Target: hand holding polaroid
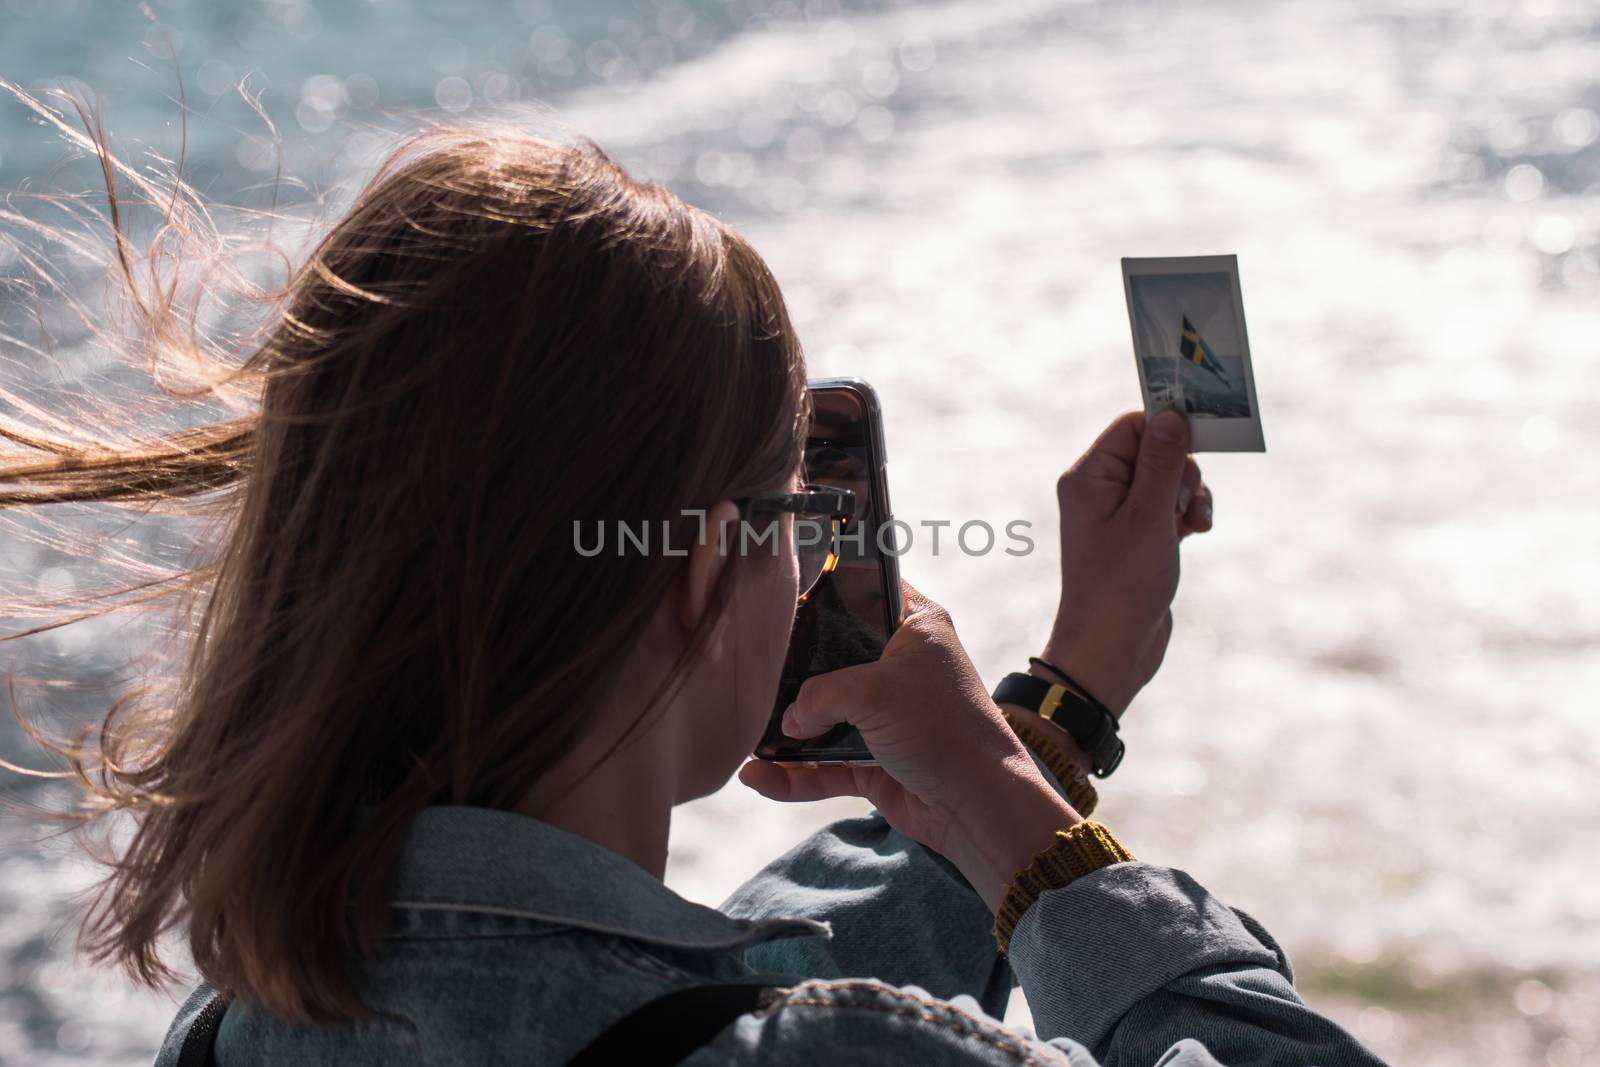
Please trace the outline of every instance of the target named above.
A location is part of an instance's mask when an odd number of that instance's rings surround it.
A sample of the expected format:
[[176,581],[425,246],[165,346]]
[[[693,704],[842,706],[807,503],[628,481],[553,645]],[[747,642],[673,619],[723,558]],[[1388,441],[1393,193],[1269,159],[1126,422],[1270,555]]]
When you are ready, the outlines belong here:
[[1127,258],[1121,259],[1137,367],[1147,416],[1171,407],[1189,416],[1191,451],[1265,451],[1244,317],[1236,255],[1188,257]]

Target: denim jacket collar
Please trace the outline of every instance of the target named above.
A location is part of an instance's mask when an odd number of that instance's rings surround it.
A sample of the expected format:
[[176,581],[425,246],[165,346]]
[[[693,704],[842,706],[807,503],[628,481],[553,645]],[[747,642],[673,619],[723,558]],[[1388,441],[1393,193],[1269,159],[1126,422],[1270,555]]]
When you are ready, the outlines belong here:
[[634,862],[583,837],[515,812],[460,806],[440,806],[424,809],[409,829],[388,893],[391,906],[402,909],[466,912],[526,918],[681,949],[726,950],[793,935],[833,937],[830,924],[796,916],[757,920],[739,919],[684,899]]

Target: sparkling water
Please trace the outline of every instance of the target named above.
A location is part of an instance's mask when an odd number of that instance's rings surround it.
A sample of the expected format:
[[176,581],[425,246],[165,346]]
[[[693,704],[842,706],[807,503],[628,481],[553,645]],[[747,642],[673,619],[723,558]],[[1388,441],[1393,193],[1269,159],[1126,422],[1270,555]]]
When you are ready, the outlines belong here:
[[[1186,545],[1174,640],[1162,672],[1126,718],[1127,763],[1103,788],[1101,815],[1141,858],[1182,867],[1280,936],[1307,995],[1398,1063],[1572,1065],[1600,1058],[1600,699],[1600,83],[1600,15],[1578,0],[1466,5],[1438,0],[1176,4],[985,0],[929,4],[478,0],[155,4],[151,18],[78,0],[0,0],[0,74],[35,89],[72,77],[105,92],[108,126],[124,152],[178,155],[178,74],[189,109],[186,172],[212,196],[260,206],[278,166],[307,185],[277,187],[289,208],[318,196],[334,211],[395,128],[484,112],[563,122],[747,234],[777,272],[817,374],[860,374],[883,395],[895,509],[916,531],[904,574],[949,609],[990,684],[1040,648],[1053,613],[1057,572],[1053,482],[1111,416],[1139,404],[1118,257],[1237,252],[1268,454],[1200,457],[1217,497],[1217,529]],[[169,1020],[173,1002],[72,961],[73,894],[91,874],[63,848],[24,844],[22,823],[8,815],[0,864],[0,1061],[32,1064],[145,1062]],[[679,812],[668,883],[712,905],[763,860],[856,802],[785,808],[734,785]],[[0,105],[0,188],[91,188],[53,136],[10,101]],[[954,542],[962,522],[1031,520],[1036,552],[968,556]],[[22,663],[78,671],[112,630],[40,639]],[[74,576],[23,545],[5,559],[11,574],[61,584]],[[278,127],[282,147],[235,91],[241,83]],[[923,520],[951,520],[936,554]]]

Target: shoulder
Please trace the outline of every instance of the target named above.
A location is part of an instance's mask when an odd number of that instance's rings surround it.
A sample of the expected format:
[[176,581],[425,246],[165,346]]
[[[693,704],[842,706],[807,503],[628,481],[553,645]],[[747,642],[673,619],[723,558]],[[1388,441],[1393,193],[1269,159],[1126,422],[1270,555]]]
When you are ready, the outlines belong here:
[[1091,1067],[1096,1063],[1086,1050],[1067,1041],[1045,1044],[983,1012],[975,999],[964,994],[945,1001],[914,985],[894,986],[873,978],[802,982],[764,1011],[744,1015],[687,1063],[730,1063],[815,1067],[820,1064],[883,1063],[885,1049],[895,1048],[895,1061],[930,1067]]

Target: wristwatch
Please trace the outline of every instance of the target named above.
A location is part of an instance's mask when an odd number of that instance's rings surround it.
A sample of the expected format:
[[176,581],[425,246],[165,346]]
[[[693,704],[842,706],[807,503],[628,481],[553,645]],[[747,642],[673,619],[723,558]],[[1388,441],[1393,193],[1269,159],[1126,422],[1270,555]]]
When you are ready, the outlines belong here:
[[1020,706],[1036,712],[1040,717],[1065,729],[1089,758],[1095,775],[1101,778],[1108,777],[1119,765],[1125,753],[1125,746],[1119,736],[1117,719],[1104,705],[1079,688],[1050,682],[1024,673],[1010,673],[1003,679],[991,695],[995,702]]

